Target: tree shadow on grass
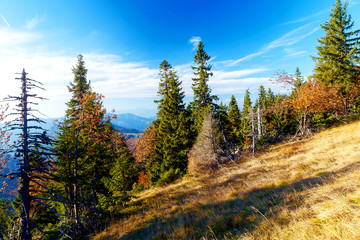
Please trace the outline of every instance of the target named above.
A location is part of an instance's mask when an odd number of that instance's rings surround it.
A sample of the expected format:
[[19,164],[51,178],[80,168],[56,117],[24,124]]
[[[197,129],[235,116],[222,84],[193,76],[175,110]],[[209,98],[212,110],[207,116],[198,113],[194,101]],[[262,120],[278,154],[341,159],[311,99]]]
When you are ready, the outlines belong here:
[[[224,238],[224,234],[228,234],[229,238],[234,234],[240,234],[252,231],[261,221],[266,220],[271,228],[271,223],[267,219],[278,217],[279,207],[285,207],[290,210],[294,210],[302,204],[303,200],[300,195],[292,194],[301,192],[308,189],[312,189],[322,185],[330,183],[349,172],[360,168],[360,161],[359,161],[334,172],[322,172],[319,176],[311,177],[280,186],[272,187],[258,188],[246,193],[240,193],[231,200],[204,205],[198,204],[191,209],[186,209],[176,210],[165,216],[160,214],[148,221],[143,223],[139,228],[124,235],[119,239],[199,239],[204,236],[207,239]],[[196,194],[196,192],[190,191],[186,193],[176,197],[182,199]],[[283,219],[285,225],[289,220]]]

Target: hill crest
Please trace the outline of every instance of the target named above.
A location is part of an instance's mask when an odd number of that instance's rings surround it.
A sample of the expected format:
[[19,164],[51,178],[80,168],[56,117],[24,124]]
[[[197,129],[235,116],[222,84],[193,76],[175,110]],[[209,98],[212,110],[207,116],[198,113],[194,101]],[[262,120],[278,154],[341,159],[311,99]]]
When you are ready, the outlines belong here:
[[122,211],[124,217],[100,234],[96,235],[93,239],[213,239],[360,239],[360,162],[360,121],[323,131],[309,138],[300,141],[276,145],[267,151],[246,159],[241,163],[225,167],[219,171],[196,179],[187,177],[169,186],[155,188],[141,192],[127,208]]

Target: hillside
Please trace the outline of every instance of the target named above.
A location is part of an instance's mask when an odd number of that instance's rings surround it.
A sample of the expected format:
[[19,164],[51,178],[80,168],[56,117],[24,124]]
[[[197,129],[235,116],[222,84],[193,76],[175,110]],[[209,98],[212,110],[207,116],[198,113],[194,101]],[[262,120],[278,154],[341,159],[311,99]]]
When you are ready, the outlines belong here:
[[145,191],[137,195],[131,206],[124,210],[122,218],[104,231],[93,237],[93,239],[280,239],[360,239],[360,121],[350,124],[323,131],[305,140],[278,145],[267,151],[233,166],[228,166],[213,174],[196,179],[188,177],[174,184]]

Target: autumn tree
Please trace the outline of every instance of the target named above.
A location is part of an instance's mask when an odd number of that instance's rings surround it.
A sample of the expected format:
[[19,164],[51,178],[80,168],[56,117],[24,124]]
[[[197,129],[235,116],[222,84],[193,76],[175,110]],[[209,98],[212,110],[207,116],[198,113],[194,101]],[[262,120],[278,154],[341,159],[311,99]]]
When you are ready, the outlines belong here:
[[199,41],[197,51],[194,57],[194,62],[196,63],[196,67],[192,67],[195,77],[191,80],[193,80],[192,88],[194,93],[194,99],[190,104],[192,111],[192,117],[194,120],[194,129],[197,134],[199,132],[208,107],[212,105],[213,101],[218,99],[218,97],[214,95],[211,95],[211,90],[208,85],[209,78],[214,75],[211,71],[212,66],[208,63],[211,58],[205,51],[203,42]]
[[140,166],[139,173],[139,184],[142,184],[143,187],[147,187],[149,184],[149,174],[151,167],[153,161],[155,161],[156,153],[155,147],[156,137],[156,127],[154,122],[153,122],[146,128],[137,141],[135,146],[134,155],[136,163]]
[[167,183],[186,173],[187,169],[187,154],[191,145],[190,128],[190,123],[188,114],[183,101],[184,96],[184,92],[182,91],[181,84],[175,71],[169,63],[165,59],[160,65],[159,73],[160,79],[158,94],[160,98],[159,100],[155,101],[158,105],[158,111],[157,115],[158,119],[156,126],[156,134],[157,138],[155,142],[155,149],[156,153],[155,160],[151,163],[150,174],[150,181],[154,183]]
[[336,89],[330,85],[325,86],[321,82],[313,78],[309,79],[307,83],[300,86],[297,95],[296,99],[290,99],[286,103],[292,106],[294,110],[298,113],[299,133],[302,137],[310,133],[309,124],[309,119],[313,114],[318,113],[338,113],[345,112],[344,106],[342,105],[341,100]]
[[317,48],[318,52],[318,56],[313,58],[316,64],[314,77],[319,80],[322,84],[334,86],[338,91],[342,99],[344,107],[348,112],[349,104],[348,95],[354,85],[359,84],[353,81],[356,74],[356,66],[359,66],[360,54],[360,30],[352,30],[354,23],[347,11],[348,3],[343,4],[340,0],[336,0],[336,2],[331,10],[330,19],[321,25],[321,28],[325,31],[325,36],[321,37],[318,41],[320,45]]
[[[315,113],[341,114],[345,112],[345,108],[341,103],[342,101],[337,89],[332,84],[325,85],[315,78],[310,78],[307,82],[303,82],[300,86],[296,83],[298,82],[294,75],[291,75],[284,71],[280,72],[277,72],[271,80],[281,84],[285,87],[290,86],[292,93],[286,100],[278,105],[284,109],[289,109],[293,112],[298,123],[297,133],[301,136],[308,135],[311,131],[310,127],[311,118]],[[292,120],[289,118],[288,122]]]

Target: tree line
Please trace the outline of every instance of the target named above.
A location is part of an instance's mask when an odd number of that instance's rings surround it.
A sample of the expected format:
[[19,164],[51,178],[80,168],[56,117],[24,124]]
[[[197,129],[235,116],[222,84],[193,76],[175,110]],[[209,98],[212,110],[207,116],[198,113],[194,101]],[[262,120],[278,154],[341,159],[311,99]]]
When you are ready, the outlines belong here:
[[[0,174],[4,178],[18,179],[19,185],[16,198],[11,202],[5,199],[0,200],[0,239],[56,239],[61,238],[80,239],[105,226],[113,220],[121,217],[121,211],[135,193],[149,187],[167,184],[187,174],[198,176],[212,172],[230,162],[236,163],[245,156],[265,148],[270,144],[286,139],[290,140],[307,136],[317,129],[354,118],[359,117],[360,46],[360,30],[352,31],[353,23],[347,11],[347,4],[337,0],[331,11],[329,20],[321,25],[326,35],[319,39],[318,56],[313,58],[316,63],[313,75],[305,79],[298,68],[293,75],[283,71],[276,72],[270,80],[289,88],[289,94],[276,94],[270,89],[259,86],[257,98],[252,98],[249,89],[245,94],[242,109],[233,94],[228,105],[218,102],[218,96],[212,95],[208,81],[213,75],[210,63],[211,58],[205,50],[203,42],[199,41],[192,68],[194,75],[192,79],[193,100],[187,105],[184,101],[185,95],[178,75],[170,63],[165,60],[160,63],[156,121],[152,122],[137,141],[134,148],[130,149],[121,133],[112,126],[111,119],[117,116],[106,112],[102,102],[103,95],[93,92],[83,57],[79,55],[73,70],[74,78],[67,88],[72,95],[67,105],[65,117],[58,123],[59,131],[51,138],[42,126],[43,122],[36,114],[36,100],[45,100],[31,91],[44,88],[41,83],[28,78],[24,69],[20,74],[21,96],[9,96],[6,101],[16,101],[16,108],[9,111],[4,105],[0,110],[0,119],[12,118],[0,132],[1,161]],[[11,160],[17,162],[18,168],[12,172],[5,172],[5,164]],[[14,142],[10,141],[10,130],[19,130],[18,139]],[[1,191],[7,186],[0,186]]]

